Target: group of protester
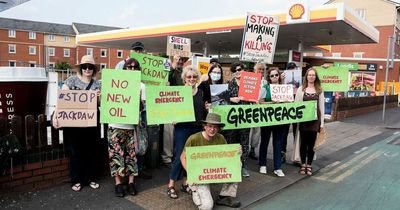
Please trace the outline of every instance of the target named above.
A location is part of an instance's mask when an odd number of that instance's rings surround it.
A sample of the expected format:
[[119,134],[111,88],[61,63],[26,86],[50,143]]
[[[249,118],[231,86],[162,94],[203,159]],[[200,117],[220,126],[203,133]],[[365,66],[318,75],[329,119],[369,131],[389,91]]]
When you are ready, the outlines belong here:
[[[258,128],[245,128],[220,131],[224,125],[221,121],[221,116],[212,112],[211,101],[210,85],[224,83],[223,70],[217,59],[211,60],[208,74],[202,76],[198,69],[190,65],[183,67],[187,59],[179,57],[173,57],[169,78],[169,86],[190,86],[192,90],[195,121],[191,122],[179,123],[174,122],[169,125],[164,125],[163,129],[172,137],[172,141],[164,140],[164,152],[172,153],[167,194],[172,199],[178,198],[178,193],[175,186],[177,181],[184,177],[180,188],[182,192],[192,194],[193,202],[201,209],[212,209],[214,204],[211,194],[209,185],[199,185],[186,183],[186,164],[185,147],[238,143],[242,146],[237,150],[241,154],[242,170],[242,177],[249,177],[250,173],[246,169],[249,155],[254,158],[254,151],[259,143],[259,172],[267,175],[267,154],[269,141],[272,134],[274,174],[279,177],[285,176],[281,166],[286,160],[286,152],[287,138],[290,124],[270,126],[262,126]],[[134,195],[138,193],[135,182],[135,176],[140,175],[142,169],[142,178],[152,178],[143,171],[143,156],[138,156],[135,152],[138,135],[138,125],[128,124],[109,124],[107,135],[110,171],[115,181],[115,195],[122,198],[126,194]],[[316,70],[310,67],[305,73],[303,85],[298,88],[295,97],[295,101],[306,101],[313,100],[317,101],[317,120],[301,123],[297,126],[293,125],[293,132],[295,136],[295,143],[299,146],[300,174],[312,175],[312,163],[314,156],[313,148],[316,140],[317,134],[324,125],[323,115],[324,105],[323,91]],[[63,128],[65,140],[69,145],[71,164],[71,185],[73,191],[80,191],[82,187],[88,185],[96,190],[100,185],[94,181],[93,166],[93,145],[98,137],[95,128],[90,127],[84,128]],[[242,71],[250,71],[240,62],[236,62],[231,65],[232,80],[228,81],[229,105],[277,103],[271,100],[270,84],[282,84],[285,75],[276,67],[272,67],[267,70],[265,64],[257,63],[254,68],[255,72],[262,73],[262,78],[259,100],[249,102],[238,96]],[[94,77],[99,69],[92,56],[84,55],[77,67],[77,74],[68,78],[61,88],[65,90],[96,90],[100,93],[100,84]],[[216,203],[232,207],[240,207],[240,202],[235,199],[237,191],[237,183],[224,184]],[[141,70],[139,62],[133,58],[127,58],[116,66],[125,70]],[[141,82],[140,101],[141,123],[145,125],[145,90],[146,86]],[[139,53],[143,53],[144,47],[142,43],[137,42],[132,45],[132,50]],[[56,117],[53,117],[53,127],[59,128]],[[292,63],[288,63],[290,68],[297,67]],[[299,157],[293,157],[294,161]]]

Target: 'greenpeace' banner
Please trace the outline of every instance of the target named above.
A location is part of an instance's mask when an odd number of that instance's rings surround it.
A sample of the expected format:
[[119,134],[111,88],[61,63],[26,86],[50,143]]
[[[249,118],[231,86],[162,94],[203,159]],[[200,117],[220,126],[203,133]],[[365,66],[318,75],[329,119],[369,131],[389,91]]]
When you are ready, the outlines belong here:
[[275,16],[262,15],[258,14],[251,13],[247,13],[246,22],[243,35],[242,42],[241,50],[239,59],[245,61],[258,62],[262,62],[272,64],[273,62],[277,39],[278,35],[279,25],[279,17]]
[[146,103],[147,123],[148,125],[161,124],[176,122],[191,122],[195,121],[195,120],[192,91],[192,87],[188,86],[153,86],[150,88],[146,88]]
[[144,84],[155,85],[157,86],[162,85],[166,85],[168,81],[168,77],[170,68],[170,63],[169,63],[167,58],[138,53],[132,52],[131,57],[136,59],[140,63],[141,71],[141,80]]
[[241,173],[241,166],[240,155],[238,152],[239,144],[224,144],[222,145],[206,146],[186,147],[187,175],[188,173],[188,183],[203,184],[216,183],[242,182]]
[[303,102],[284,103],[274,104],[248,105],[234,105],[216,106],[212,108],[213,112],[221,115],[221,120],[225,125],[224,129],[233,129],[248,128],[264,126],[268,126],[300,122],[311,121],[317,119],[317,115],[316,108],[317,104],[316,101],[305,101]]
[[345,67],[332,67],[332,66],[328,68],[319,67],[315,67],[318,74],[318,76],[321,82],[322,90],[330,92],[328,91],[337,92],[335,91],[343,92],[347,92],[349,89],[349,69]]
[[115,70],[109,69],[102,69],[102,81],[101,104],[100,121],[103,123],[115,123],[134,124],[138,124],[139,120],[139,112],[140,90],[140,72],[138,71]]

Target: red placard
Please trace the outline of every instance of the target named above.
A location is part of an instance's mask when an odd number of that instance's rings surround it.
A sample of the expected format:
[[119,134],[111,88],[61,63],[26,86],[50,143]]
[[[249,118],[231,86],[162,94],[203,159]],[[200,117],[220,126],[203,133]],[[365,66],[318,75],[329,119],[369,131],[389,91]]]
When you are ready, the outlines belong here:
[[241,75],[239,90],[239,94],[237,95],[244,98],[242,99],[246,101],[250,101],[254,102],[258,100],[259,96],[259,92],[261,83],[261,79],[262,77],[261,73],[246,72],[242,72]]

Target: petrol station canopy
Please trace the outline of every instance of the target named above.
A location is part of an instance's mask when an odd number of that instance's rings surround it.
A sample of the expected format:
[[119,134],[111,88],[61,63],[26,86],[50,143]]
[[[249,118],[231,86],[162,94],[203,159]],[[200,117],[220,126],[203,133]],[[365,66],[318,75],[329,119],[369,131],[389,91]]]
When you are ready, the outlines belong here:
[[[111,31],[77,35],[77,44],[111,48],[130,49],[133,42],[139,41],[144,44],[147,52],[166,52],[167,36],[172,35],[191,39],[191,43],[192,52],[204,53],[206,48],[206,54],[218,55],[219,54],[239,54],[246,20],[246,14],[241,17],[213,20],[209,20],[160,26],[151,26],[143,28],[129,29],[121,29]],[[291,10],[268,12],[263,14],[278,16],[280,22],[276,53],[283,52],[290,50],[298,50],[299,42],[302,44],[303,51],[315,50],[317,45],[327,45],[358,44],[377,43],[379,40],[379,31],[369,23],[359,17],[355,11],[347,6],[343,3],[338,3],[312,7],[305,6],[308,17],[306,21],[293,23],[289,14]]]

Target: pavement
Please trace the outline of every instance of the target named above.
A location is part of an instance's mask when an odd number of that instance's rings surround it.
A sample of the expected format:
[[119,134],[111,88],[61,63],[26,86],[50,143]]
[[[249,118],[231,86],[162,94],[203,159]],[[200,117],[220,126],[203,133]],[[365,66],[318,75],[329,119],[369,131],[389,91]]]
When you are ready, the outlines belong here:
[[[179,191],[179,198],[174,200],[167,197],[166,193],[168,177],[168,168],[164,167],[158,169],[150,170],[154,179],[148,180],[137,179],[138,188],[139,194],[135,196],[127,196],[123,198],[118,198],[114,196],[114,186],[112,177],[104,177],[99,182],[101,186],[99,189],[95,190],[88,187],[83,188],[81,192],[76,193],[71,190],[69,183],[60,183],[60,185],[38,191],[15,194],[0,195],[0,209],[124,209],[128,208],[133,209],[197,209],[192,202],[190,196]],[[359,150],[364,145],[369,145],[391,135],[398,130],[400,130],[400,108],[396,107],[391,109],[386,109],[385,122],[382,121],[382,110],[339,121],[331,122],[326,124],[327,133],[328,137],[326,142],[317,152],[317,159],[313,164],[314,174],[317,175],[320,169],[338,161],[345,154]],[[268,175],[258,173],[257,160],[249,160],[249,167],[250,177],[245,179],[239,184],[238,197],[242,204],[241,209],[247,209],[252,208],[252,204],[264,199],[272,196],[278,192],[308,177],[298,173],[298,168],[289,163],[283,164],[282,168],[286,175],[283,179],[274,176],[272,166],[272,152],[268,152]],[[292,148],[293,136],[289,133],[288,144],[288,153],[291,154]],[[212,188],[213,196],[218,196],[219,184]],[[214,209],[231,209],[216,205]]]

